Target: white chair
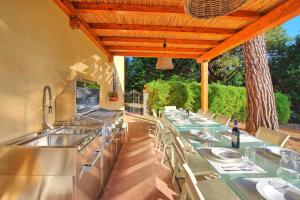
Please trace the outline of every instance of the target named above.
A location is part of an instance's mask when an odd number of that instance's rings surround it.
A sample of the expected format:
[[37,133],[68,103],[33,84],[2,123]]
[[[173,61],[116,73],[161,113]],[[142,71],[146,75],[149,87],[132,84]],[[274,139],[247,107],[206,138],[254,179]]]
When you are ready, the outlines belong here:
[[231,118],[229,118],[224,115],[218,115],[215,120],[217,122],[221,124],[223,124],[227,126],[228,126],[231,120]]
[[214,179],[201,181],[197,182],[197,181],[191,170],[187,164],[188,163],[184,163],[182,164],[183,172],[185,177],[185,181],[183,185],[182,186],[182,191],[180,196],[180,200],[185,200],[188,198],[187,197],[192,200],[225,200],[223,199],[230,200],[240,200],[240,198],[232,191],[230,187],[225,184],[221,179]]
[[205,117],[209,119],[213,119],[215,115],[215,114],[210,112],[206,112],[204,115],[204,117]]
[[197,114],[199,114],[202,118],[206,112],[201,109],[200,108],[197,112]]
[[152,110],[152,113],[155,119],[159,118],[158,117],[157,112],[156,114],[155,110]]
[[275,131],[264,127],[260,127],[257,131],[255,137],[262,140],[267,142],[268,143],[272,145],[277,145],[283,147],[286,143],[290,137],[290,136],[284,133]]
[[176,106],[166,106],[164,107],[165,111],[169,111],[176,110]]
[[186,200],[188,196],[191,200],[205,200],[204,196],[203,195],[197,186],[197,180],[193,174],[187,163],[183,163],[182,165],[183,173],[185,177],[185,182],[182,187],[182,191],[180,196],[180,200]]
[[175,178],[183,178],[183,174],[179,172],[181,171],[179,167],[181,162],[179,162],[178,158],[181,159],[181,157],[188,164],[192,171],[195,176],[200,179],[206,179],[219,178],[219,174],[218,176],[215,171],[205,159],[200,155],[196,152],[193,152],[193,150],[189,148],[186,148],[183,143],[179,136],[177,136],[174,140],[173,146],[174,154],[174,162],[175,164],[173,178],[173,183],[175,180]]
[[171,152],[171,162],[172,168],[175,164],[174,163],[174,150],[172,145],[174,141],[174,139],[178,136],[178,132],[171,126],[167,126],[168,130],[164,131],[162,135],[161,136],[161,142],[163,147],[161,163],[163,165],[165,158],[165,157],[167,154],[167,153],[168,148]]

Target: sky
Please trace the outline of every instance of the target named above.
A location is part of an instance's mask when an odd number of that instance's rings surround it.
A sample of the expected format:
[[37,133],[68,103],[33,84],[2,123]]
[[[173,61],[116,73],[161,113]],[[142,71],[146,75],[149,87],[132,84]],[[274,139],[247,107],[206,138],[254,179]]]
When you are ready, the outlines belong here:
[[298,16],[288,21],[283,25],[285,29],[286,29],[288,34],[290,37],[294,37],[298,34],[300,34],[300,16]]

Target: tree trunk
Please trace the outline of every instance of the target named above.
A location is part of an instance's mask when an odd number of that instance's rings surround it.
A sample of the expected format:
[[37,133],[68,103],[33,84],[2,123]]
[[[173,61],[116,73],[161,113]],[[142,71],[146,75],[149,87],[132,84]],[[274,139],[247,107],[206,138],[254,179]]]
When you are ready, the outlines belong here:
[[276,110],[275,100],[272,82],[267,59],[266,47],[264,39],[264,35],[263,34],[254,38],[243,44],[243,51],[245,66],[245,76],[247,99],[247,115],[246,130],[251,133],[255,133],[260,126],[262,126],[276,130],[278,130],[279,126],[278,121]]

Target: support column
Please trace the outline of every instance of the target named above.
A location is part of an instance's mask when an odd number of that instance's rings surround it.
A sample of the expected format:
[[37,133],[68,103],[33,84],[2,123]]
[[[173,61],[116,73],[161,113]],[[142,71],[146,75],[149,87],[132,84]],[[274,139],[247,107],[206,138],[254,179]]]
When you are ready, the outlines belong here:
[[207,111],[208,111],[208,61],[204,61],[206,62],[201,62],[201,107],[204,112]]

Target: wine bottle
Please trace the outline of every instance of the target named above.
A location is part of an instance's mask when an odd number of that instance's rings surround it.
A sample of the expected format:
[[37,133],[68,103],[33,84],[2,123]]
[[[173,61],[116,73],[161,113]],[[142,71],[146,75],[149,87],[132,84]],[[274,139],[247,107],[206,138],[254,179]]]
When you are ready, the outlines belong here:
[[240,129],[238,128],[238,124],[237,120],[234,120],[234,127],[232,129],[232,147],[235,148],[239,148],[240,146]]
[[186,109],[186,112],[188,118],[189,116],[189,109]]

